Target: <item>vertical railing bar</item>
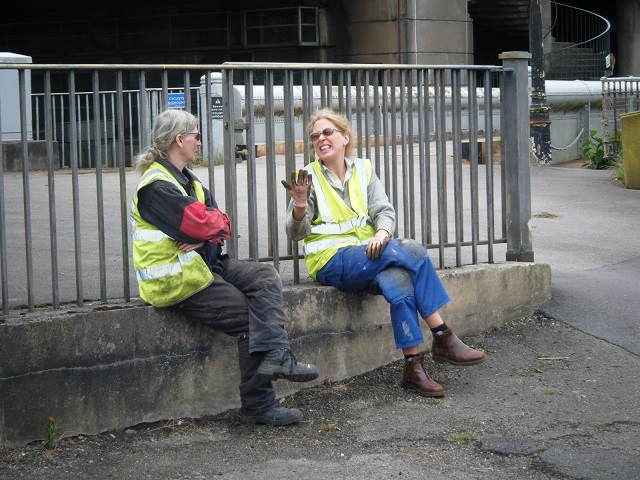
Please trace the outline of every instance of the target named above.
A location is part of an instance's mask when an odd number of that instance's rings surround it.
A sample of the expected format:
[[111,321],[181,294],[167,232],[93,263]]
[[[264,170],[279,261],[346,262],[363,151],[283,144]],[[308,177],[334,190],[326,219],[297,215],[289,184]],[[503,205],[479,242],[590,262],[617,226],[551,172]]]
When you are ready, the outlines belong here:
[[[104,219],[104,205],[103,184],[100,129],[100,104],[99,73],[97,69],[92,72],[92,83],[93,91],[92,95],[93,105],[93,125],[94,147],[94,155],[96,183],[97,215],[98,235],[99,275],[100,279],[100,296],[102,303],[107,303],[106,272],[105,236]],[[91,137],[88,132],[87,137]],[[87,120],[89,123],[89,116]]]
[[436,125],[436,164],[437,186],[438,224],[438,237],[439,267],[444,269],[444,249],[448,239],[447,208],[447,200],[446,157],[446,128],[445,113],[446,115],[445,103],[446,99],[444,81],[444,70],[440,69],[434,71],[435,79],[435,103]]
[[323,69],[320,73],[320,98],[321,106],[325,107],[326,105],[327,107],[327,98],[326,85],[327,71]]
[[55,177],[54,173],[58,166],[53,163],[54,156],[53,145],[53,120],[51,107],[52,103],[51,82],[51,74],[48,69],[45,73],[44,82],[45,95],[44,104],[45,129],[44,131],[46,143],[47,157],[47,185],[48,189],[50,244],[51,254],[51,269],[52,305],[53,309],[59,309],[59,280],[58,257],[56,211],[55,182]]
[[370,79],[369,70],[364,70],[364,74],[365,78],[363,84],[363,93],[364,113],[363,111],[364,119],[365,147],[365,155],[367,159],[371,159],[371,137],[370,114]]
[[[110,96],[111,102],[110,109],[112,121],[111,130],[113,140],[116,138],[116,126],[114,117],[115,117],[116,106],[115,103],[115,93]],[[117,165],[116,153],[117,155],[116,148],[116,142],[111,140],[111,148],[112,160],[110,163],[113,168]],[[106,150],[106,139],[105,142],[105,152]]]
[[[478,156],[477,148],[478,142],[477,133],[478,129],[477,124],[478,107],[477,102],[476,79],[475,71],[471,70],[468,73],[468,92],[469,132],[470,172],[470,192],[471,214],[471,244],[472,264],[475,265],[479,262],[477,253],[478,243],[479,213],[478,206]],[[489,145],[485,145],[485,151],[488,158],[490,155]]]
[[268,232],[269,254],[273,259],[273,265],[279,271],[279,235],[277,221],[277,210],[276,175],[275,125],[274,124],[275,112],[275,108],[273,100],[274,84],[274,70],[266,70],[265,75],[265,124],[266,150],[267,195],[268,215]]
[[489,263],[494,263],[494,240],[495,236],[494,211],[494,183],[493,152],[493,100],[492,77],[491,71],[487,70],[484,76],[484,107],[485,129],[485,140],[487,143],[487,147],[491,161],[487,160],[485,177],[486,189],[487,220],[487,254]]
[[406,77],[406,70],[400,70],[400,88],[399,92],[400,104],[400,132],[401,160],[401,175],[402,195],[403,217],[403,225],[402,236],[410,236],[410,220],[409,209],[410,204],[409,199],[410,194],[409,187],[409,171],[408,144],[407,128],[408,118],[407,92]]
[[[107,119],[106,110],[107,112],[106,103],[106,98],[108,94],[106,93],[102,94],[98,89],[98,106],[101,102],[100,116],[99,117],[95,111],[95,99],[94,102],[94,119],[100,118],[99,126],[102,130],[102,137],[100,143],[101,157],[103,154],[104,162],[105,166],[109,167],[108,158],[108,147],[107,143],[108,135]],[[103,150],[102,139],[106,140],[105,141]]]
[[[205,94],[204,119],[200,119],[207,122],[207,137],[205,140],[207,143],[207,152],[209,152],[209,158],[205,159],[208,165],[207,171],[209,184],[209,189],[214,198],[216,198],[215,173],[215,162],[213,135],[211,131],[212,109],[212,89],[211,87],[212,73],[211,69],[205,72]],[[224,77],[224,71],[222,75]],[[223,105],[227,105],[224,102]]]
[[[30,169],[28,147],[28,126],[27,122],[28,114],[26,104],[27,93],[26,90],[26,69],[18,69],[19,84],[20,119],[22,156],[23,162],[22,166],[23,188],[23,202],[25,239],[24,246],[26,258],[27,290],[27,302],[29,311],[33,311],[35,306],[34,297],[33,256],[31,219],[30,189],[29,172]],[[5,165],[0,165],[2,169]]]
[[428,190],[427,161],[425,142],[425,133],[424,96],[424,70],[420,69],[416,71],[416,108],[418,124],[418,132],[417,136],[418,148],[419,188],[419,192],[420,222],[421,226],[420,233],[420,239],[423,246],[427,247],[427,224],[426,207],[428,200],[427,194]]
[[168,69],[167,71],[166,69],[162,71],[162,93],[161,106],[160,111],[163,111],[168,108]]
[[408,163],[409,195],[407,203],[405,205],[409,207],[409,218],[410,238],[416,239],[415,222],[416,224],[415,211],[415,180],[414,175],[415,171],[414,164],[414,149],[413,102],[413,77],[415,70],[407,71],[403,70],[407,77],[406,81],[407,97],[407,112],[406,116],[407,120],[407,138],[406,142],[408,147]]
[[[236,149],[233,112],[234,86],[233,82],[234,70],[223,70],[222,79],[222,85],[223,105],[228,108],[223,108],[224,163],[225,189],[225,209],[230,221],[231,225],[238,225],[237,198],[237,178],[235,156]],[[227,252],[231,258],[238,259],[238,235],[236,231],[226,243]],[[213,167],[210,161],[209,170],[212,171]],[[208,78],[206,83],[210,83]]]
[[309,80],[310,72],[309,70],[303,70],[301,73],[301,89],[303,109],[302,115],[303,121],[302,130],[303,128],[303,162],[305,166],[312,161],[311,158],[309,139],[306,133],[306,127],[310,120],[313,110],[313,96]]
[[462,141],[461,110],[461,73],[460,69],[452,69],[452,114],[453,146],[452,150],[453,156],[454,203],[455,235],[456,268],[462,265],[461,255],[462,251],[461,244],[464,239],[464,233],[463,216],[464,210],[463,206],[461,142]]
[[[125,301],[129,302],[131,297],[129,275],[130,270],[129,253],[129,243],[127,206],[128,202],[126,183],[126,164],[124,140],[124,131],[125,123],[123,89],[123,73],[121,69],[116,72],[116,93],[115,126],[118,132],[115,158],[119,173],[120,195],[121,242],[123,293]],[[126,98],[130,101],[132,95],[128,94]],[[129,114],[131,117],[131,110]]]
[[[294,118],[295,114],[294,110],[293,85],[293,72],[286,69],[283,81],[284,103],[285,153],[285,178],[288,182],[289,173],[296,171],[296,143],[294,125]],[[298,242],[287,238],[287,253],[293,255],[293,264],[294,284],[298,284],[300,280]],[[281,189],[283,196],[285,206],[288,206],[290,199],[290,195],[283,189]]]
[[503,71],[500,77],[500,128],[501,150],[500,175],[501,226],[501,238],[505,239],[507,236],[507,223],[506,200],[506,189],[505,168],[507,159],[505,153],[505,134],[506,128],[503,102],[505,91],[505,76],[509,73]]
[[246,134],[246,143],[248,151],[247,162],[247,185],[249,194],[248,203],[248,220],[249,242],[249,257],[254,261],[259,261],[259,245],[257,197],[257,174],[254,125],[255,125],[254,97],[253,93],[254,81],[254,70],[248,69],[245,75],[245,116],[247,125]]
[[[85,123],[86,125],[84,129],[82,127],[82,118],[79,123],[80,127],[80,132],[81,138],[84,130],[86,133],[87,148],[86,150],[88,158],[86,162],[82,162],[82,153],[81,154],[80,168],[92,168],[92,161],[91,157],[92,149],[92,131],[90,119],[90,96],[87,92],[83,97],[85,101],[84,105],[85,115]],[[82,142],[79,142],[80,151],[83,152],[82,146]]]
[[382,117],[383,152],[384,170],[384,178],[385,192],[390,195],[390,191],[389,146],[389,96],[388,98],[389,91],[388,84],[389,70],[385,70],[383,75],[382,82],[382,109],[381,113]]
[[326,106],[329,108],[333,108],[333,70],[329,70],[328,72],[327,85],[327,101]]
[[351,83],[352,85],[351,76],[351,70],[346,70],[345,93],[345,102],[344,109],[345,107],[344,113],[351,123],[352,121],[352,114],[353,110],[352,105],[352,96]]
[[375,137],[374,140],[374,166],[376,174],[380,177],[381,176],[380,165],[380,138],[381,122],[380,113],[380,90],[378,74],[379,76],[379,70],[372,70],[373,80],[373,133]]
[[355,96],[355,105],[356,125],[357,143],[356,141],[357,155],[358,157],[362,158],[362,139],[364,135],[362,127],[362,106],[361,89],[362,85],[361,78],[361,72],[359,69],[354,71],[356,77]]
[[139,74],[138,110],[139,112],[138,141],[140,148],[149,141],[149,137],[147,125],[148,120],[150,120],[150,112],[147,101],[146,90],[146,72],[142,69]]
[[84,295],[82,271],[81,242],[81,233],[80,229],[81,221],[80,206],[79,183],[78,165],[77,120],[76,116],[77,108],[77,102],[75,88],[75,71],[69,70],[69,107],[70,117],[69,121],[70,127],[69,141],[70,147],[70,163],[72,174],[73,207],[74,229],[75,260],[76,280],[76,286],[77,306],[81,308],[84,304]]
[[340,112],[344,112],[344,105],[345,101],[344,100],[345,93],[344,70],[339,70],[338,73],[338,109]]
[[[5,196],[4,163],[4,140],[0,132],[0,267],[2,286],[2,310],[5,315],[9,312],[9,292],[8,259],[7,242]],[[2,131],[1,116],[0,114],[0,131]],[[1,97],[0,99],[0,110],[1,108]]]
[[[126,98],[127,100],[127,114],[129,129],[129,158],[132,159],[133,164],[134,153],[133,132],[134,132],[133,113],[133,104],[132,100],[133,96],[132,92],[127,92]],[[137,120],[138,130],[139,135],[139,128],[141,120],[139,117]],[[124,151],[123,156],[122,162],[126,165],[126,158],[124,158]],[[124,121],[124,111],[123,113],[123,123]],[[141,113],[138,109],[138,115]],[[123,111],[124,109],[124,103],[123,105]]]
[[183,77],[183,89],[185,101],[185,110],[188,112],[192,112],[191,108],[192,106],[191,96],[190,83],[190,70],[185,70]]
[[[397,137],[396,132],[397,122],[396,91],[395,72],[392,71],[390,77],[390,83],[389,87],[391,92],[390,105],[391,109],[390,113],[391,129],[391,171],[389,177],[389,185],[387,185],[387,193],[391,192],[391,196],[392,204],[396,212],[398,212],[398,166]],[[399,223],[397,220],[395,229],[394,236],[398,237],[399,227]]]
[[423,217],[424,227],[426,230],[426,237],[423,237],[423,244],[426,246],[432,244],[432,214],[431,201],[432,197],[431,178],[431,110],[429,69],[424,72],[427,78],[424,78],[424,112],[425,120],[424,124],[426,140],[425,151],[425,186],[426,190],[423,196],[426,202],[425,209],[425,217]]

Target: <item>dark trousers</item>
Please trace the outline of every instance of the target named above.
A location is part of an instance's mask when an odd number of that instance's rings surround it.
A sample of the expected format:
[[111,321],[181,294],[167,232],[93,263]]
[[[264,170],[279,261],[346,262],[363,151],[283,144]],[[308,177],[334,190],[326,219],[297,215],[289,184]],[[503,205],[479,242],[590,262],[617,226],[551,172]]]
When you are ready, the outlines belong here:
[[278,273],[272,265],[226,259],[214,271],[214,279],[211,285],[172,307],[204,325],[237,338],[241,379],[239,387],[243,414],[255,414],[268,410],[276,404],[275,393],[271,381],[259,379],[256,372],[262,360],[262,352],[284,347],[289,349],[289,338],[284,328],[285,318],[282,306],[282,284]]

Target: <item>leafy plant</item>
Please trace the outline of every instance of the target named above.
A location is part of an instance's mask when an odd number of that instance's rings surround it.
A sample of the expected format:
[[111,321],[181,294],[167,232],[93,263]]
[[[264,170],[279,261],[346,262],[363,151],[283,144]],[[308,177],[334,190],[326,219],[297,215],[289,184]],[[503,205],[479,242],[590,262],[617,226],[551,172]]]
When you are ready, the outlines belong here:
[[597,170],[598,169],[604,169],[610,167],[609,158],[605,155],[605,151],[603,139],[597,136],[597,130],[591,130],[589,137],[582,145],[582,157],[584,161],[582,165],[585,168]]
[[597,136],[597,130],[591,130],[588,139],[582,145],[582,157],[584,161],[582,165],[585,168],[597,170],[610,168],[620,164],[620,159],[621,155],[620,148],[620,134],[618,130],[612,135],[606,136],[606,141],[602,138]]
[[56,444],[56,435],[57,425],[56,421],[54,417],[49,417],[47,424],[45,428],[45,448],[49,449],[53,449]]

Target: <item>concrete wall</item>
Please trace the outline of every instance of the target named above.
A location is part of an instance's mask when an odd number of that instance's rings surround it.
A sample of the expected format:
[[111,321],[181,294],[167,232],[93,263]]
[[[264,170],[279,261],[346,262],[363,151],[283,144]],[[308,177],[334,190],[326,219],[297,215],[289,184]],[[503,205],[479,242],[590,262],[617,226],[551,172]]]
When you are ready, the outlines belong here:
[[471,20],[467,17],[467,0],[433,0],[426,2],[415,0],[403,0],[392,2],[385,0],[353,0],[341,3],[341,11],[336,15],[337,29],[337,45],[336,62],[407,64],[473,64]]
[[[62,311],[40,311],[30,314],[18,313],[4,317],[0,326],[0,410],[0,444],[17,445],[44,438],[46,420],[53,415],[60,431],[63,435],[91,434],[153,421],[209,415],[239,407],[237,351],[234,339],[209,330],[167,311],[139,304],[109,305],[96,304]],[[288,395],[302,388],[322,382],[325,376],[336,381],[366,372],[401,357],[394,345],[385,299],[362,293],[346,293],[314,284],[286,287],[284,294],[287,327],[296,356],[319,366],[321,374],[317,381],[305,384],[277,382],[278,395]],[[551,297],[551,271],[549,265],[530,263],[501,263],[444,270],[439,273],[453,301],[441,311],[445,320],[461,336],[480,332],[509,320],[526,316]]]

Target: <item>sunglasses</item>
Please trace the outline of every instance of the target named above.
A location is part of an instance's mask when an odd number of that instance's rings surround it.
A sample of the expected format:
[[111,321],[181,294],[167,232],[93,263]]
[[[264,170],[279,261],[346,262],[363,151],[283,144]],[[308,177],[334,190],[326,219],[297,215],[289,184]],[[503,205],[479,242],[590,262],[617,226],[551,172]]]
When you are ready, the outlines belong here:
[[180,135],[183,135],[181,136],[191,135],[195,135],[196,142],[201,140],[201,134],[198,132],[187,132]]
[[320,137],[320,135],[324,135],[326,137],[330,136],[335,132],[343,133],[344,132],[340,130],[335,128],[326,128],[321,131],[312,132],[309,136],[309,138],[313,141],[317,141]]

